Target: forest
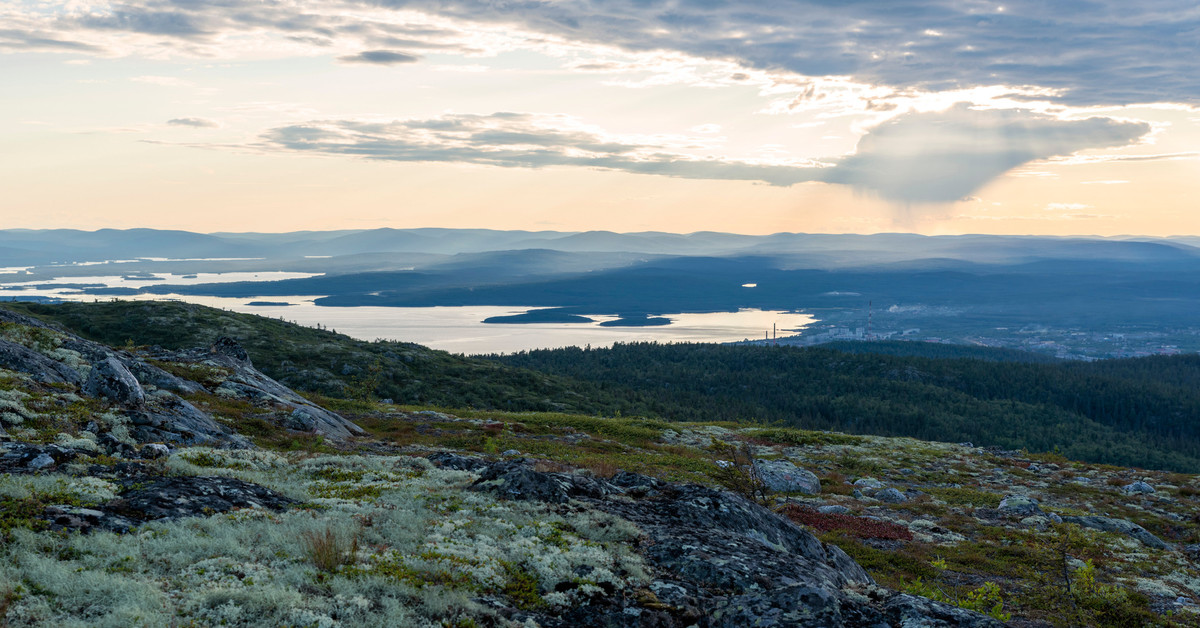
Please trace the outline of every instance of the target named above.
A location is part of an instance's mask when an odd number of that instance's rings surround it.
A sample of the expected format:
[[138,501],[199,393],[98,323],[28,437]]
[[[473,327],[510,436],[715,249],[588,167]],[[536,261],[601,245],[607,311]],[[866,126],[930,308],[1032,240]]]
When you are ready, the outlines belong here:
[[806,428],[960,442],[1040,452],[1058,452],[1070,458],[1114,464],[1195,472],[1200,470],[1200,356],[1170,356],[1094,362],[1025,362],[1013,360],[1015,352],[997,352],[994,359],[979,359],[980,351],[966,350],[977,357],[920,357],[844,351],[828,348],[637,343],[618,344],[609,349],[556,349],[490,357],[499,362],[597,385],[602,392],[619,400],[620,412],[682,420],[758,421]]

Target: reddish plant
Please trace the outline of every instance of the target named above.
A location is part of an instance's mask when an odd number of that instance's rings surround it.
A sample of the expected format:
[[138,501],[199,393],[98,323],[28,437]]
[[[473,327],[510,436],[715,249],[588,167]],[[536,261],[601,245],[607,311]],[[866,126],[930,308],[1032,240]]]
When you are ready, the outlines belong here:
[[867,538],[908,541],[913,539],[913,535],[908,528],[898,524],[845,514],[825,513],[796,504],[786,504],[779,511],[796,523],[823,532],[840,531],[857,538]]

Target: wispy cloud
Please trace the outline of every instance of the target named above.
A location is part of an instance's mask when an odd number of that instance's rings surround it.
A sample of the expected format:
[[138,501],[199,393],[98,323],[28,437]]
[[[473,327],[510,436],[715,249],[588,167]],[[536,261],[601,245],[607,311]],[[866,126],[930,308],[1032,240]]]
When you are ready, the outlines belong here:
[[199,128],[214,128],[219,127],[219,123],[210,119],[198,117],[185,117],[181,118],[175,118],[167,120],[166,124],[173,126],[179,126]]
[[1102,118],[1068,121],[1026,111],[973,109],[961,105],[945,112],[903,115],[873,129],[861,139],[854,155],[824,162],[790,159],[782,146],[751,158],[697,156],[717,146],[711,136],[616,136],[586,125],[571,116],[522,113],[479,115],[454,114],[432,119],[381,122],[332,120],[278,127],[265,132],[254,146],[263,150],[350,156],[376,160],[470,163],[504,167],[538,168],[556,166],[587,167],[684,178],[749,180],[784,186],[805,182],[848,184],[900,203],[948,203],[967,197],[996,177],[1024,163],[1085,149],[1129,144],[1150,130],[1148,125]]
[[453,114],[434,119],[375,122],[348,120],[317,121],[275,128],[264,133],[254,147],[264,150],[302,152],[404,162],[445,162],[526,168],[572,166],[685,178],[750,180],[782,185],[819,179],[820,163],[799,161],[779,162],[697,157],[685,151],[704,147],[709,139],[681,136],[614,136],[586,126],[571,116],[504,112],[487,115]]
[[388,50],[370,50],[351,55],[339,56],[338,60],[344,63],[360,63],[378,65],[390,65],[414,63],[420,60],[420,57],[406,53]]

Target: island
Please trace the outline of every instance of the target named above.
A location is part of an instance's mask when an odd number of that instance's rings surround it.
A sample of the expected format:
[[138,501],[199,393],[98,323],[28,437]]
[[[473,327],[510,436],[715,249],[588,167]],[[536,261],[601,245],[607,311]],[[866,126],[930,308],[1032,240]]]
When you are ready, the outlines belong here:
[[519,324],[542,323],[591,323],[595,320],[588,317],[575,314],[564,308],[547,308],[527,311],[521,314],[489,317],[481,322],[488,324]]

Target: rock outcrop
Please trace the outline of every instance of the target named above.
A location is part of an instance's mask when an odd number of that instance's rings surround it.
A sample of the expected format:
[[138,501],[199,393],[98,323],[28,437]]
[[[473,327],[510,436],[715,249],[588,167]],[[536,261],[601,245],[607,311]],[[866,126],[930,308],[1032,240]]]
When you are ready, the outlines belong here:
[[[267,420],[285,429],[317,434],[335,442],[363,432],[360,428],[342,417],[315,404],[255,369],[247,353],[234,339],[222,338],[206,349],[141,353],[112,349],[7,310],[0,310],[0,322],[7,323],[5,335],[0,336],[0,368],[27,375],[30,381],[43,385],[46,393],[63,397],[61,406],[70,405],[72,393],[99,401],[111,419],[97,423],[96,443],[109,454],[124,455],[137,451],[137,443],[159,442],[185,446],[198,445],[239,448],[252,447],[251,441],[192,402],[207,395],[252,403],[255,417]],[[122,423],[121,436],[114,436],[115,423]],[[33,410],[21,410],[27,415],[37,415]]]
[[631,521],[646,534],[637,548],[654,570],[652,609],[636,603],[576,609],[554,618],[536,618],[544,626],[705,626],[710,628],[811,626],[816,627],[867,626],[993,627],[1003,625],[978,613],[877,587],[863,568],[836,546],[825,544],[796,524],[738,495],[699,486],[674,484],[632,473],[619,473],[608,481],[582,474],[538,472],[520,462],[485,463],[453,454],[433,454],[431,461],[450,468],[482,470],[472,488],[489,491],[504,498],[589,507]]

